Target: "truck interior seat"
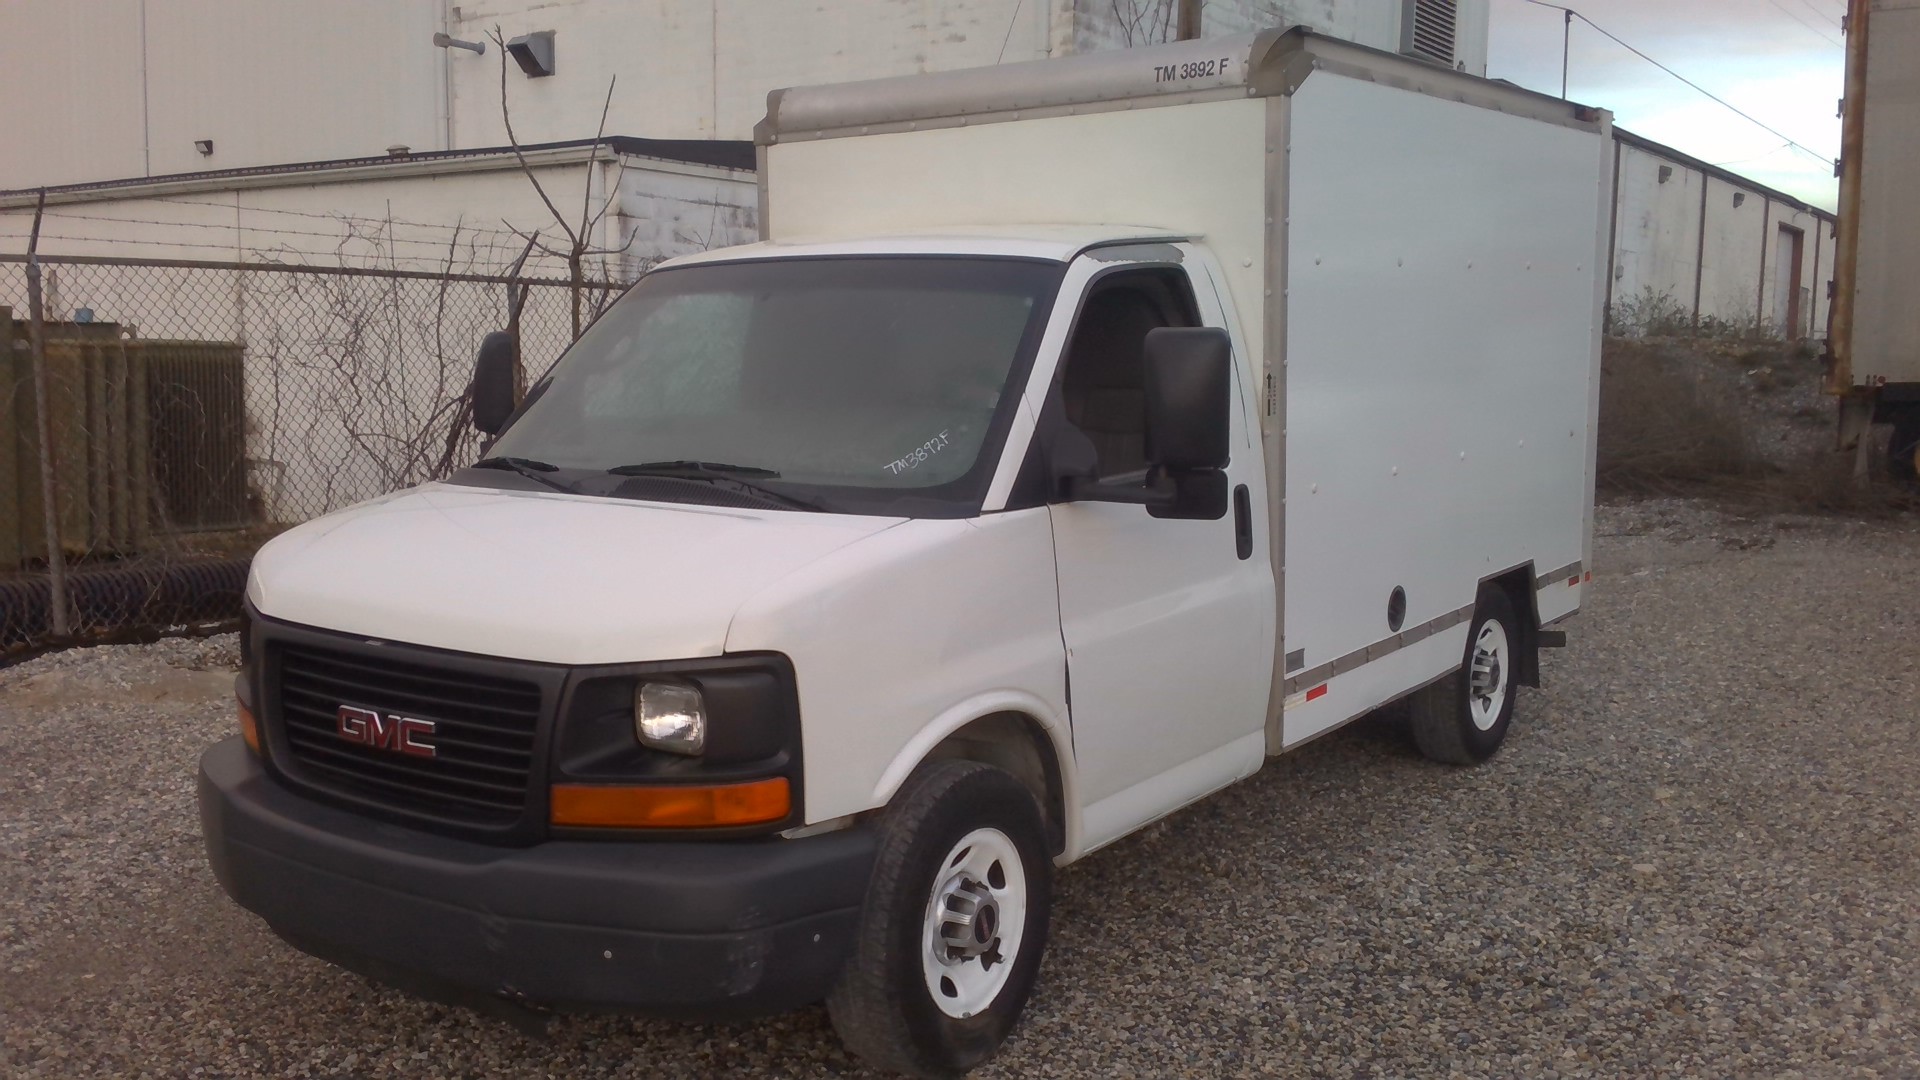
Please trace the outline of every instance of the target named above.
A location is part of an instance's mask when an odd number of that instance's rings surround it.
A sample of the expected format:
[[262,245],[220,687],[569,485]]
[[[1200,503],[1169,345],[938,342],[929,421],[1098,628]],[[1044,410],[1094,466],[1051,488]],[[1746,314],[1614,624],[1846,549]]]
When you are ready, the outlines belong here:
[[1169,324],[1158,303],[1142,290],[1112,286],[1092,296],[1083,308],[1070,350],[1062,382],[1063,402],[1068,420],[1085,433],[1096,449],[1101,477],[1142,471],[1147,467],[1143,351],[1146,332]]

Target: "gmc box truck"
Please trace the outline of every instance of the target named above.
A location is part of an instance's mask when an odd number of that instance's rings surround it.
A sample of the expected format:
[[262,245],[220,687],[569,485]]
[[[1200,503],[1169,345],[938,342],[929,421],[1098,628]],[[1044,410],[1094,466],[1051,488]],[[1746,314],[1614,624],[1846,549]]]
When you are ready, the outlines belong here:
[[452,1000],[706,1016],[779,1010],[824,1000],[843,1040],[880,1067],[948,1075],[987,1059],[1017,1020],[1042,963],[1054,870],[1257,771],[1265,761],[1400,698],[1426,755],[1465,766],[1492,756],[1588,583],[1610,135],[1607,114],[1294,29],[980,70],[775,92],[759,133],[763,243],[674,260],[645,275],[516,401],[510,339],[484,344],[473,383],[475,421],[493,440],[472,468],[297,527],[266,546],[252,564],[238,735],[205,752],[198,791],[209,858],[224,890],[298,948],[379,979]]

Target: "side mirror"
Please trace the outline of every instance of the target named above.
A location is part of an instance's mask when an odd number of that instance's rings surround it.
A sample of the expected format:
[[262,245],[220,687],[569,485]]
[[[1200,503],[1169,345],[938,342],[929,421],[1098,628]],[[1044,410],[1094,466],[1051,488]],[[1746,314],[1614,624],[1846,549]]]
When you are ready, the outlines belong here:
[[1069,500],[1142,504],[1154,518],[1217,520],[1227,513],[1228,491],[1225,469],[1230,457],[1229,429],[1232,386],[1231,346],[1228,332],[1215,328],[1157,328],[1144,337],[1143,374],[1147,470],[1144,484],[1096,480],[1097,456],[1086,435],[1061,418],[1050,453],[1054,480]]
[[1217,328],[1158,328],[1148,331],[1144,340],[1144,385],[1148,462],[1174,475],[1201,470],[1220,470],[1226,467],[1231,452],[1228,433],[1231,404],[1231,347],[1228,332]]
[[514,377],[516,346],[513,336],[503,331],[495,331],[486,335],[479,346],[471,388],[473,425],[476,429],[488,435],[498,435],[516,407]]

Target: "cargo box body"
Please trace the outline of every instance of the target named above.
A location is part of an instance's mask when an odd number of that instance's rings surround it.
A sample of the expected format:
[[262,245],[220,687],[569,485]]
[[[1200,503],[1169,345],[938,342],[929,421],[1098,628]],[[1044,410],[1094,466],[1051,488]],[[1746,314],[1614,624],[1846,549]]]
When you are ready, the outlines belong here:
[[1548,625],[1575,611],[1590,552],[1606,212],[1611,199],[1608,114],[1296,30],[994,69],[776,92],[761,130],[763,234],[775,242],[882,234],[1076,226],[1164,231],[1210,248],[1232,306],[1266,461],[1268,539],[1279,633],[1269,705],[1268,750],[1293,746],[1446,671],[1456,662],[1479,582],[1523,568],[1534,577],[1538,623]]

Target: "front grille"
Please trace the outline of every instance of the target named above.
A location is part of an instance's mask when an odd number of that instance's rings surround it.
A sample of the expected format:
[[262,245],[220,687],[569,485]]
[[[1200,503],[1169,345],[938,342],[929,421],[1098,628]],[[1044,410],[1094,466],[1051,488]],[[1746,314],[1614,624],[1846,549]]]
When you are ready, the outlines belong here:
[[[301,780],[407,811],[478,825],[496,826],[514,823],[525,809],[542,697],[537,684],[434,666],[430,658],[383,656],[285,643],[277,645],[274,683],[286,744]],[[436,727],[427,740],[437,750],[434,757],[415,756],[347,741],[339,733],[339,711],[343,705],[432,722]]]

